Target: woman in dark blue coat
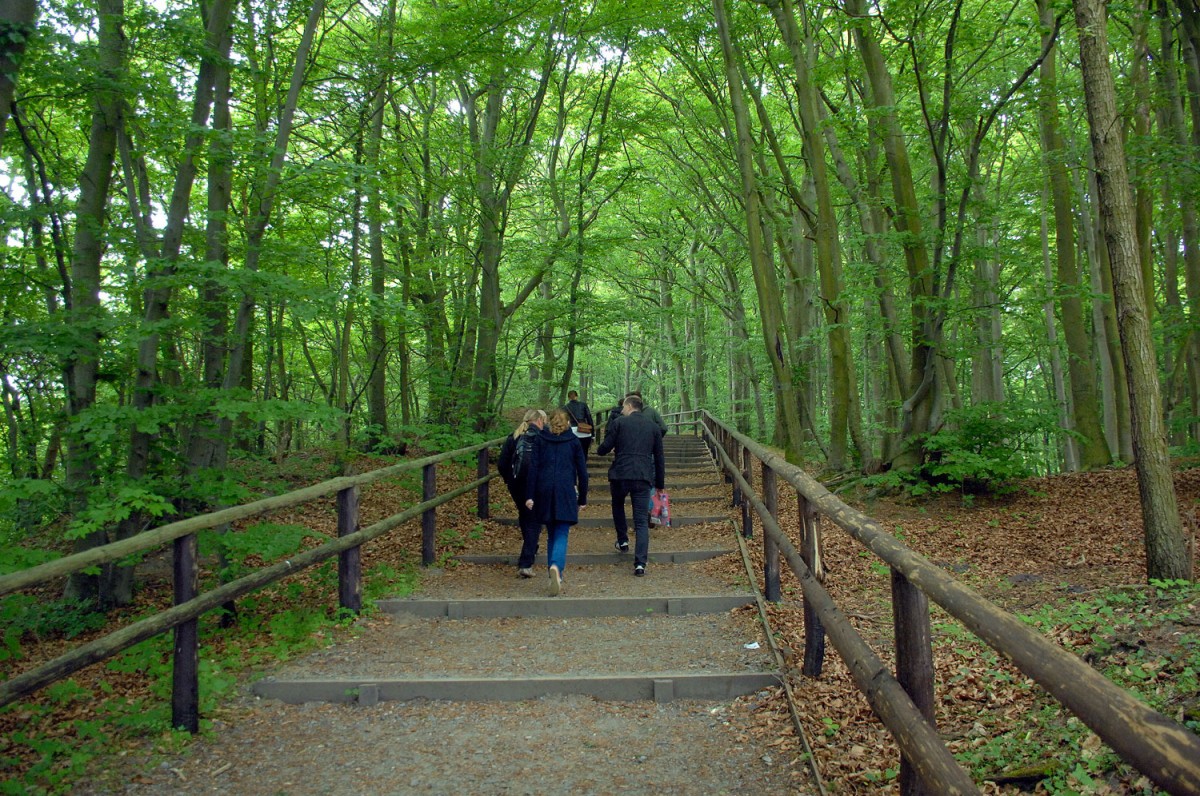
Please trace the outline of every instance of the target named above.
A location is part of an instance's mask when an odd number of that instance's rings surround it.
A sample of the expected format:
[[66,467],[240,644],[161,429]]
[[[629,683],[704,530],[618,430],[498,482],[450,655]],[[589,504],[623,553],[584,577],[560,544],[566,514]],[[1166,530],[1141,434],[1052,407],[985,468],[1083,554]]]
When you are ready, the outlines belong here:
[[526,485],[526,506],[538,521],[546,525],[548,534],[549,589],[552,596],[561,592],[570,526],[578,523],[579,507],[586,506],[588,485],[586,459],[581,444],[572,431],[568,413],[560,408],[551,413],[548,427],[541,429],[534,441]]

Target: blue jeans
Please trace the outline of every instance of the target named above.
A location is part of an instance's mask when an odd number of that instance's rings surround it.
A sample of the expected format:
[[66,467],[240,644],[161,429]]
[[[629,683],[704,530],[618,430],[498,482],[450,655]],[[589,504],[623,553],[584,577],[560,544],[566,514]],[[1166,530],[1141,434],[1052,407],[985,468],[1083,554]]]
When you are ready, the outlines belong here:
[[565,571],[565,567],[569,532],[571,527],[569,523],[555,522],[548,524],[548,543],[547,548],[548,566],[556,566],[560,574]]
[[625,500],[627,496],[631,498],[635,536],[634,553],[635,565],[647,565],[649,542],[649,509],[651,485],[648,481],[626,479],[610,480],[613,520],[616,531],[618,544],[627,544],[629,540],[628,527],[625,511]]

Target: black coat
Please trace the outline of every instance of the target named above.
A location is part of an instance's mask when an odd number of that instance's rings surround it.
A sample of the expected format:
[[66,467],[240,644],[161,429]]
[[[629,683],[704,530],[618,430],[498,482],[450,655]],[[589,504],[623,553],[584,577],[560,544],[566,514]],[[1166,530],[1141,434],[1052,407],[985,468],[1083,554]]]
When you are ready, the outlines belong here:
[[665,468],[662,435],[656,423],[640,412],[634,412],[610,422],[607,428],[604,440],[596,451],[597,455],[604,455],[613,450],[617,453],[607,475],[610,480],[639,480],[651,483],[655,489],[663,489],[665,485]]
[[595,426],[593,416],[588,406],[585,402],[578,400],[573,400],[568,402],[563,407],[568,413],[572,419],[572,425],[577,425],[580,421]]
[[533,513],[538,522],[576,524],[578,520],[578,506],[587,504],[588,478],[586,460],[581,443],[569,428],[556,435],[545,427],[535,437],[531,460],[527,465],[527,480],[525,486],[525,497],[534,499]]
[[[528,460],[524,465],[524,471],[518,476],[514,475],[513,466],[517,442],[517,438],[510,434],[502,445],[497,465],[498,473],[504,481],[513,500],[519,504],[523,504],[529,464]],[[532,445],[538,431],[536,427],[530,426],[525,433]]]

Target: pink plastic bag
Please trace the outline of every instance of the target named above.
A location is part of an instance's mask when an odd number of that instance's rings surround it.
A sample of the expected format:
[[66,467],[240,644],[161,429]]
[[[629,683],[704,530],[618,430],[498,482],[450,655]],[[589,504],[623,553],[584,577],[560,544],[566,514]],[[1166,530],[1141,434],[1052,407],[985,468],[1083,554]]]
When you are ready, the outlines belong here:
[[650,524],[664,527],[670,527],[671,523],[670,512],[670,505],[669,496],[666,490],[654,490],[651,495],[651,503]]

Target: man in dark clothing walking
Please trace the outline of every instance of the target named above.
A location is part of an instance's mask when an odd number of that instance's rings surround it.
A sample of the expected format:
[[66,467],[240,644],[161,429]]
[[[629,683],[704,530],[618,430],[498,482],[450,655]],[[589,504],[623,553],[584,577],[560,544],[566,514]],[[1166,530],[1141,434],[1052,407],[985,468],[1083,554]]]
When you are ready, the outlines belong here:
[[668,432],[668,427],[665,421],[659,412],[653,407],[646,404],[645,399],[639,391],[634,391],[627,394],[626,398],[631,395],[639,398],[643,403],[642,413],[652,420],[657,425],[664,437]]
[[615,547],[619,552],[629,552],[628,525],[624,506],[627,495],[631,499],[635,535],[634,560],[634,574],[639,577],[645,574],[648,557],[649,539],[649,513],[650,489],[662,490],[665,486],[665,467],[661,432],[657,425],[642,413],[643,403],[637,395],[630,395],[624,401],[621,416],[609,424],[603,441],[597,450],[597,456],[616,450],[614,460],[608,471],[612,501],[612,514],[617,536]]
[[575,390],[569,390],[567,404],[563,407],[570,417],[572,432],[579,440],[586,458],[593,440],[594,422],[590,408],[587,404],[579,399],[579,393]]

